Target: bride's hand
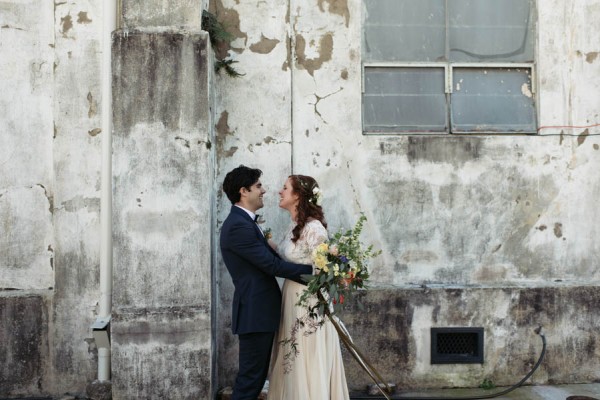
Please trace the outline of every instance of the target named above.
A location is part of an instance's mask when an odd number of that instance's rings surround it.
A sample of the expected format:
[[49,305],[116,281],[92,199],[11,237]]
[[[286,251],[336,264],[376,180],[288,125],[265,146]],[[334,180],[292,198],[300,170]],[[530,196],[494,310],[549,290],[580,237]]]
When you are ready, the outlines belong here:
[[271,239],[268,239],[268,243],[271,247],[273,250],[277,251],[277,246],[275,242]]

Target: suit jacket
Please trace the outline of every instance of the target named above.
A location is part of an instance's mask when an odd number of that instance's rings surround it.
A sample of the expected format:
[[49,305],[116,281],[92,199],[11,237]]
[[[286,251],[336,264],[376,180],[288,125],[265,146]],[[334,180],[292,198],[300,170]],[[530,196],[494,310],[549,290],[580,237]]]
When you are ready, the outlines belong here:
[[235,289],[232,307],[232,329],[234,334],[241,334],[255,332],[273,332],[278,330],[281,310],[281,292],[275,276],[302,282],[300,275],[305,274],[312,274],[312,266],[285,262],[272,249],[256,224],[246,212],[237,206],[232,206],[231,211],[222,226],[220,236],[220,246],[224,262],[232,278]]

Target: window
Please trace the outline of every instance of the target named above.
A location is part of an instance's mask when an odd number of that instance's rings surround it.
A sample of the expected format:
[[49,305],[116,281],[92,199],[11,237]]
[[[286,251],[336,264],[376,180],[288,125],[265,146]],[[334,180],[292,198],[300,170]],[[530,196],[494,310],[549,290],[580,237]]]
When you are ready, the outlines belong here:
[[492,133],[536,133],[536,118],[534,76],[534,0],[363,0],[364,29],[363,34],[363,132],[368,133],[452,133],[469,134]]

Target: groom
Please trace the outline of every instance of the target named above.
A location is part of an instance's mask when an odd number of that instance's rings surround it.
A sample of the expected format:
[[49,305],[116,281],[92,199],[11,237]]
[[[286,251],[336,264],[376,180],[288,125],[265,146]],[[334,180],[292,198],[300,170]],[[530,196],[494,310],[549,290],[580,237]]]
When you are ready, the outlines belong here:
[[222,227],[220,237],[220,245],[223,259],[235,286],[232,315],[232,331],[239,336],[239,370],[233,390],[232,400],[250,399],[254,400],[258,397],[266,379],[275,333],[278,329],[280,320],[281,292],[275,276],[286,278],[301,282],[300,274],[312,274],[312,266],[285,262],[269,246],[262,232],[256,223],[256,211],[263,207],[263,196],[266,191],[260,181],[262,171],[241,165],[228,173],[223,181],[223,189],[232,204],[231,210]]

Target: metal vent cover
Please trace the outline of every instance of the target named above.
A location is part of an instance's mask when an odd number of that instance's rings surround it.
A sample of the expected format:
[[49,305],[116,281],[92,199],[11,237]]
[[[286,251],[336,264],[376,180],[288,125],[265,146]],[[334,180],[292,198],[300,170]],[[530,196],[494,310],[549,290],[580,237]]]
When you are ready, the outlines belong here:
[[484,335],[483,328],[464,327],[457,327],[447,328],[431,328],[431,364],[452,364],[483,363],[484,359],[483,343]]

